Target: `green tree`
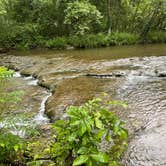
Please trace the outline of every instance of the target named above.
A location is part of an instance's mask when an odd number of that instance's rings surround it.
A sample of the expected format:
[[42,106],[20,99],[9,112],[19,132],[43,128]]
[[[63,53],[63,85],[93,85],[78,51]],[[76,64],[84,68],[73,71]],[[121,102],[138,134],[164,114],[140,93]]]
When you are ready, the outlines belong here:
[[82,1],[79,2],[79,1],[72,2],[67,4],[67,8],[65,11],[65,19],[64,23],[70,25],[72,30],[72,33],[78,35],[83,35],[86,33],[91,31],[92,25],[92,24],[96,23],[100,24],[101,23],[100,21],[102,17],[100,12],[95,8],[97,7],[91,4],[86,0],[82,0]]

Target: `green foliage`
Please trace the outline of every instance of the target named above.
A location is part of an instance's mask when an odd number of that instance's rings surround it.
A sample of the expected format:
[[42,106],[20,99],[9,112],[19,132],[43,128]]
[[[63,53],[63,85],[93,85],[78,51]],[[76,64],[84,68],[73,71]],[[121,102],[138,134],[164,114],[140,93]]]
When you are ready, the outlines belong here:
[[9,163],[13,164],[19,160],[21,162],[23,159],[23,155],[24,143],[22,139],[21,139],[17,136],[10,134],[6,134],[2,133],[4,134],[0,134],[0,163],[1,163],[5,164],[3,163],[9,164]]
[[50,142],[48,140],[36,141],[33,140],[33,141],[27,143],[26,153],[25,151],[25,153],[28,158],[28,160],[34,161],[44,158],[50,158]]
[[66,38],[61,37],[57,37],[57,38],[46,41],[46,45],[44,45],[48,48],[64,49],[67,47],[67,42]]
[[13,70],[9,70],[5,67],[0,67],[0,80],[1,80],[12,77],[14,73],[14,71]]
[[112,33],[114,34],[110,34],[109,41],[110,39],[110,45],[129,45],[139,43],[139,36],[137,35],[132,34],[128,33]]
[[107,36],[103,34],[99,33],[101,34],[91,35],[85,35],[81,37],[79,36],[74,36],[69,38],[69,45],[71,45],[75,47],[76,48],[92,48],[104,46],[109,46],[109,41]]
[[158,32],[150,32],[147,37],[148,44],[149,43],[166,43],[166,32],[160,31]]
[[70,25],[74,34],[79,35],[84,35],[85,33],[90,31],[91,29],[92,24],[96,23],[100,24],[100,21],[102,17],[100,12],[96,9],[96,6],[92,5],[87,1],[89,0],[83,0],[81,1],[75,1],[67,4],[67,9],[65,11],[65,19],[64,23]]
[[94,166],[111,165],[118,165],[118,161],[122,153],[125,149],[127,144],[126,142],[128,135],[126,129],[123,128],[124,122],[117,118],[117,117],[114,113],[110,111],[109,106],[112,105],[119,105],[127,106],[119,102],[115,102],[103,101],[97,98],[89,101],[82,106],[72,106],[67,109],[67,119],[63,120],[59,120],[53,125],[55,132],[54,139],[54,143],[52,144],[51,151],[52,157],[59,166],[67,166],[71,165],[75,166],[80,165]]
[[92,48],[105,46],[116,45],[128,45],[135,44],[140,42],[139,40],[139,36],[137,35],[132,34],[128,33],[120,33],[104,34],[98,33],[100,34],[92,35],[85,35],[82,37],[76,36],[70,37],[69,41],[69,45],[71,45],[77,48]]
[[[121,0],[117,1],[113,0],[99,0],[101,1],[93,0],[40,0],[0,0],[0,47],[5,48],[28,49],[39,47],[55,48],[62,49],[66,48],[68,43],[72,46],[88,48],[95,47],[113,45],[135,44],[141,41],[150,43],[165,42],[163,35],[166,27],[165,13],[166,9],[165,0],[139,0],[135,1],[131,0]],[[67,41],[63,38],[68,38],[68,36],[72,36],[70,40]],[[106,36],[97,34],[104,34],[109,33],[110,35]],[[141,39],[137,39],[139,35]]]

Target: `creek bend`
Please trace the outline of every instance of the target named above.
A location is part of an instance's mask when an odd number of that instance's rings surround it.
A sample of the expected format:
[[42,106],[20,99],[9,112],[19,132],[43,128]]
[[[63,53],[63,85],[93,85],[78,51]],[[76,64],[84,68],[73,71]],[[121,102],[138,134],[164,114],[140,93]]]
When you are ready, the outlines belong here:
[[[128,149],[124,156],[122,163],[122,165],[131,166],[155,166],[166,165],[166,124],[165,126],[166,118],[166,47],[165,43],[160,45],[145,45],[116,47],[108,48],[84,50],[52,51],[47,51],[37,50],[29,52],[11,52],[10,55],[1,55],[0,64],[20,71],[21,74],[29,76],[35,76],[38,80],[38,84],[51,90],[53,93],[47,100],[45,113],[50,117],[52,121],[63,117],[65,108],[70,105],[79,105],[90,99],[99,95],[104,92],[109,94],[112,100],[113,99],[125,101],[130,105],[126,110],[115,110],[122,120],[126,121],[126,127],[128,128],[130,137]],[[33,101],[32,96],[28,97]]]

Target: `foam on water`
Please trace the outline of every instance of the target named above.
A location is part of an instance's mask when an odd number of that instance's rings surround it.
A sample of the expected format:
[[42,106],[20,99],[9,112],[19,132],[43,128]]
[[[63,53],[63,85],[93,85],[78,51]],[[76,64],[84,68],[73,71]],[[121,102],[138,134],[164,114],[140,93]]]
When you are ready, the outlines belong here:
[[49,121],[48,117],[44,114],[45,112],[46,103],[48,99],[52,94],[50,92],[46,92],[46,95],[43,99],[41,103],[40,110],[39,108],[39,113],[35,116],[34,121],[38,124],[45,124],[49,123]]
[[21,76],[20,72],[15,72],[13,76],[13,77],[17,78],[21,77]]

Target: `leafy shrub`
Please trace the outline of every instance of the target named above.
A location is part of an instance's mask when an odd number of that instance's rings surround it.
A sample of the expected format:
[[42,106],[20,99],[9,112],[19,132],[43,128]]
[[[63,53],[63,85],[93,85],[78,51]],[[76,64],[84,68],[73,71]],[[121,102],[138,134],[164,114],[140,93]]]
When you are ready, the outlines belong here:
[[104,46],[109,46],[109,43],[108,36],[104,34],[100,33],[95,35],[92,34],[86,35],[79,37],[81,36],[74,36],[69,39],[69,44],[75,47],[76,48],[94,48]]
[[147,37],[147,41],[150,43],[166,43],[166,32],[162,31],[157,31],[159,32],[150,32]]
[[[67,109],[67,119],[63,120],[58,120],[54,125],[55,134],[54,139],[54,143],[52,144],[51,151],[52,157],[55,161],[57,165],[62,166],[67,166],[71,165],[75,166],[80,165],[95,166],[99,166],[111,164],[114,165],[118,165],[118,161],[127,144],[126,145],[126,140],[128,136],[127,131],[123,128],[124,122],[118,119],[114,113],[109,110],[109,105],[122,105],[126,106],[125,104],[118,102],[112,102],[106,101],[104,102],[100,99],[89,100],[85,105],[79,107],[75,106],[72,106]],[[106,147],[102,146],[106,144]]]
[[27,143],[26,153],[25,151],[25,153],[28,158],[28,160],[34,161],[44,158],[50,158],[50,142],[48,140],[36,141],[33,140],[33,141]]
[[12,21],[6,19],[2,16],[0,14],[0,47],[5,48],[11,48],[15,46],[15,39],[17,35],[19,32],[19,27]]
[[132,34],[128,33],[112,33],[114,34],[110,34],[109,39],[110,37],[109,41],[110,39],[110,45],[129,45],[138,43],[139,39],[139,36],[137,35]]
[[23,157],[24,147],[24,143],[22,139],[21,139],[17,136],[10,134],[0,134],[0,163],[6,164],[9,163],[13,163],[17,162],[17,160],[21,161],[23,159],[22,155]]
[[37,47],[37,42],[40,38],[39,39],[40,35],[38,34],[38,30],[36,25],[34,24],[21,24],[20,26],[20,30],[15,39],[16,44],[16,48],[20,49],[24,49],[35,48]]
[[49,48],[63,49],[67,47],[67,43],[66,38],[60,37],[56,37],[58,38],[48,40],[46,43],[46,47]]
[[81,36],[83,37],[77,36],[71,37],[69,40],[69,44],[77,48],[92,48],[105,46],[114,45],[128,45],[135,44],[139,42],[139,37],[136,35],[131,34],[127,33],[114,33],[109,35],[107,34],[98,33],[100,34],[92,34]]
[[0,80],[4,80],[5,79],[13,76],[14,72],[13,70],[9,70],[5,67],[0,67]]

